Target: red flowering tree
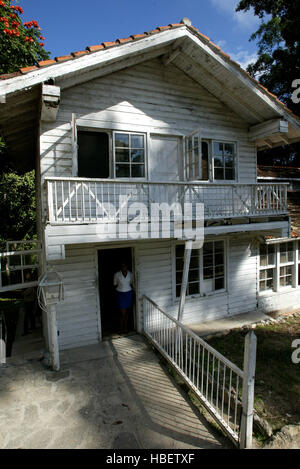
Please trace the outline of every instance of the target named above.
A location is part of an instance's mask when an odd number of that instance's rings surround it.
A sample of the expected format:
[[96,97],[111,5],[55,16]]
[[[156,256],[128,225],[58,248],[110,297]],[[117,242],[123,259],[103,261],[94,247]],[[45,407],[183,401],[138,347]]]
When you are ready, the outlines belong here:
[[13,4],[15,0],[0,0],[0,74],[10,73],[17,71],[20,67],[24,67],[33,65],[40,60],[44,60],[49,58],[49,53],[44,50],[44,38],[38,23],[34,20],[27,22],[22,22],[21,16],[24,10],[19,6]]

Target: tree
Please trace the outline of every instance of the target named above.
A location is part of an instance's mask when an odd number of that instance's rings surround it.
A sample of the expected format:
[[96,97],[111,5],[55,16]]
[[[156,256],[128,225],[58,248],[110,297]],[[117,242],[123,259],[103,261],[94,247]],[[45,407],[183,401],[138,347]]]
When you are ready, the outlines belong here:
[[41,35],[41,29],[35,20],[23,23],[21,19],[23,12],[22,6],[12,5],[13,0],[0,0],[0,55],[1,59],[0,66],[0,74],[16,72],[19,68],[34,65],[39,61],[44,60],[49,58],[49,53],[44,50],[44,36]]
[[[299,2],[294,0],[241,0],[237,7],[237,11],[249,11],[250,7],[254,9],[254,14],[262,19],[259,29],[251,35],[250,40],[257,40],[258,50],[258,60],[253,64],[248,67],[249,73],[258,79],[260,83],[273,93],[291,109],[296,115],[300,116],[300,105],[293,102],[292,97],[293,92],[292,83],[295,79],[300,79],[300,13]],[[274,155],[276,152],[275,163],[286,165],[299,165],[300,155],[300,144],[293,144],[273,150],[264,151],[259,154],[259,161],[262,165],[274,162]]]
[[34,170],[22,176],[12,172],[8,173],[3,173],[0,177],[0,217],[1,221],[0,238],[0,250],[4,250],[6,240],[34,239],[36,231],[35,220],[36,220],[35,201],[35,177]]
[[[24,174],[17,174],[16,168],[11,165],[8,149],[2,136],[0,136],[0,250],[5,250],[5,240],[33,239],[36,235],[35,193],[35,176],[34,171]],[[21,19],[23,12],[22,7],[13,4],[13,0],[0,0],[0,74],[16,72],[19,68],[34,65],[38,61],[49,58],[49,53],[44,50],[44,38],[41,33],[41,29],[35,20],[23,23]]]

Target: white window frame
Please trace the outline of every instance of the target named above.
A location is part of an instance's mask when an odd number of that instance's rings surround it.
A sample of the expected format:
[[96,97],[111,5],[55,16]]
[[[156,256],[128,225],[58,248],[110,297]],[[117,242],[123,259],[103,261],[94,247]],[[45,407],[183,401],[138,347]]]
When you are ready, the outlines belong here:
[[[274,254],[273,252],[274,258],[274,263],[272,264],[267,264],[266,266],[262,266],[261,263],[261,255],[259,250],[259,279],[258,277],[259,290],[260,292],[273,291],[275,287],[276,273],[276,254],[277,256],[276,250],[276,246],[272,245],[274,249]],[[261,290],[260,286],[262,281],[266,282],[268,280],[266,279],[261,280],[261,279],[260,275],[262,271],[272,270],[271,269],[273,270],[273,284],[272,288],[266,288],[262,290]],[[268,249],[269,249],[269,245],[264,245],[267,249],[267,257],[269,256]]]
[[[237,141],[225,140],[221,138],[219,139],[212,139],[211,144],[211,166],[212,178],[213,182],[222,184],[223,183],[232,183],[237,182],[238,178],[238,143]],[[233,179],[215,179],[215,167],[214,158],[215,160],[214,153],[214,145],[219,143],[235,145],[234,146],[234,163],[233,167],[234,167],[235,178]],[[225,172],[225,167],[223,169]]]
[[[295,246],[293,242],[287,242],[285,243],[280,243],[278,246],[279,255],[278,274],[278,286],[280,290],[293,287],[294,283],[294,264],[295,266],[294,252]],[[281,249],[280,249],[282,245],[286,245],[286,247],[291,246],[292,246],[292,259],[291,261],[281,262]],[[280,279],[282,278],[286,278],[290,275],[287,275],[281,276],[280,272],[282,267],[283,268],[287,268],[285,267],[291,267],[291,284],[287,285],[281,285],[280,283]],[[289,253],[288,249],[284,252]]]
[[[146,181],[148,176],[148,138],[147,133],[143,132],[125,131],[113,130],[112,133],[112,169],[113,179],[133,181]],[[133,135],[144,136],[144,177],[125,177],[121,178],[116,176],[116,157],[115,136],[116,134]],[[128,164],[131,169],[131,164],[130,160]],[[132,147],[129,147],[129,151],[130,149]]]
[[[260,275],[259,273],[258,286],[258,290],[261,295],[280,292],[290,290],[294,288],[300,288],[300,280],[299,276],[300,262],[300,242],[297,240],[287,242],[274,244],[275,252],[275,266],[272,265],[259,267],[259,271],[274,268],[273,289],[260,290]],[[281,262],[280,253],[281,255],[280,247],[282,244],[293,245],[293,260],[285,262]],[[292,267],[292,280],[290,285],[280,285],[280,269],[283,267]],[[259,255],[260,258],[260,252]],[[260,265],[260,259],[259,262]]]
[[[222,289],[214,290],[209,292],[205,292],[203,288],[204,280],[204,275],[203,252],[203,248],[199,249],[198,248],[199,254],[199,293],[196,294],[186,295],[187,299],[195,298],[204,297],[226,293],[227,289],[227,273],[228,259],[227,255],[228,251],[228,246],[225,238],[220,238],[222,239],[212,240],[209,239],[205,242],[210,243],[223,242],[224,267],[224,288]],[[176,289],[177,285],[176,278],[177,269],[176,271],[176,246],[184,244],[181,242],[175,242],[173,245],[173,253],[172,257],[173,261],[173,296],[174,302],[178,302],[180,297],[177,296]],[[215,275],[213,278],[215,279]]]

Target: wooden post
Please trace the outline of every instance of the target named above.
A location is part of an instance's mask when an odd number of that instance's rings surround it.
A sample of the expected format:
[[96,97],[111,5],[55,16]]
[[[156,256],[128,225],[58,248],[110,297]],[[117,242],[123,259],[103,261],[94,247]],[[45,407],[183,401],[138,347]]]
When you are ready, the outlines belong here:
[[49,308],[49,322],[50,344],[50,358],[51,366],[54,371],[59,371],[60,369],[59,351],[58,340],[58,336],[56,316],[56,306],[54,305],[50,305]]
[[189,269],[190,265],[191,253],[193,244],[193,240],[188,240],[185,244],[184,262],[183,273],[181,289],[180,299],[178,312],[178,316],[177,320],[180,321],[182,317],[184,309],[185,303],[186,294],[188,279]]
[[240,433],[240,449],[251,449],[252,445],[253,420],[254,398],[254,389],[255,377],[256,359],[257,339],[254,331],[250,331],[245,338],[244,361],[244,374],[242,396],[242,415]]

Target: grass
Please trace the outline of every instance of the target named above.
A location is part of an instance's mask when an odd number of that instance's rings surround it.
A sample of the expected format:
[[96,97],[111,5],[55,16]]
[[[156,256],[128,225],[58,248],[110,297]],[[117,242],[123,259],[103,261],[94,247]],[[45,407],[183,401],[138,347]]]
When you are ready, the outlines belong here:
[[[268,421],[275,433],[285,425],[290,424],[300,424],[300,364],[294,364],[292,361],[292,354],[294,350],[291,343],[296,339],[300,339],[300,316],[296,318],[290,317],[285,322],[276,324],[262,326],[258,326],[255,331],[257,338],[257,355],[256,370],[255,393],[255,408],[259,416]],[[221,353],[240,367],[243,368],[244,341],[245,331],[232,331],[227,336],[219,338],[213,338],[208,342]]]

